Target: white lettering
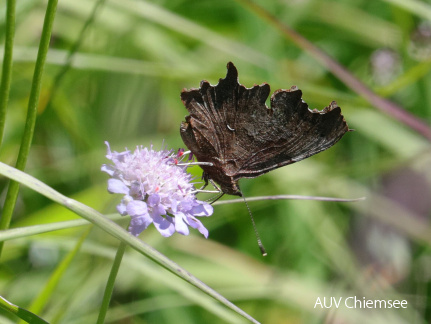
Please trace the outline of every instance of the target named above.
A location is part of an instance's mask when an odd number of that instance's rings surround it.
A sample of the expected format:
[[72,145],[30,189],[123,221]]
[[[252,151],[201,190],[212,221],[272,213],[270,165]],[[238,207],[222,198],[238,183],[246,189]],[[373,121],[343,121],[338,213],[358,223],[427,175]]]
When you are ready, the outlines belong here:
[[332,297],[329,299],[330,301],[329,307],[327,304],[326,306],[326,297],[324,297],[324,299],[323,304],[325,308],[331,308],[332,306]]
[[[384,300],[375,300],[374,303],[374,308],[382,308],[382,303],[384,304],[383,308],[386,308],[386,301]],[[387,308],[391,308],[392,306],[392,301],[390,300],[388,301],[389,307]],[[379,306],[376,305],[379,304]]]
[[336,308],[339,308],[343,297],[340,297],[339,296],[338,301],[336,297],[328,297],[328,299],[325,298],[327,297],[323,297],[323,302],[322,299],[319,297],[318,296],[315,302],[314,308],[320,306],[320,308],[331,308],[334,304]]
[[323,306],[321,302],[320,297],[318,297],[315,303],[314,307],[315,309],[317,305],[320,305],[321,308],[323,308]]
[[[360,300],[355,297],[357,296],[354,297],[355,303],[355,307],[353,308],[362,308],[362,304]],[[358,301],[359,303],[359,307],[357,307]]]
[[353,299],[355,297],[349,297],[345,299],[345,306],[348,308],[354,308],[354,306],[348,306],[348,301],[349,299]]
[[[408,304],[407,300],[392,300],[366,299],[366,297],[359,298],[355,296],[345,298],[344,303],[346,308],[361,308],[376,309],[397,308],[395,309],[402,308],[407,308],[407,304]],[[334,303],[337,308],[339,307],[341,301],[341,297],[338,301],[333,297]]]
[[338,309],[338,308],[340,305],[342,298],[341,296],[339,299],[337,304],[337,302],[335,298],[336,297],[333,297],[334,303],[337,309]]

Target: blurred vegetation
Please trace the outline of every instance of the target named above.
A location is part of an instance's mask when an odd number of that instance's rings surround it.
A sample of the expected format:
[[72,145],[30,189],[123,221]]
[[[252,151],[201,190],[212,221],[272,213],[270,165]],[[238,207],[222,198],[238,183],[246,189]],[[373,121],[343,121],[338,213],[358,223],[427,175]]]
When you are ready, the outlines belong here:
[[[355,129],[329,150],[296,164],[279,169],[258,178],[239,181],[245,197],[284,194],[327,196],[343,198],[368,197],[364,202],[348,203],[284,200],[269,200],[249,203],[268,256],[261,258],[245,204],[216,205],[213,217],[202,220],[211,233],[207,241],[195,231],[186,237],[178,234],[164,239],[152,226],[139,236],[262,323],[424,323],[431,321],[431,231],[429,224],[431,205],[431,155],[429,141],[401,122],[375,108],[314,59],[312,53],[299,48],[249,7],[248,2],[189,0],[153,1],[107,0],[101,3],[93,19],[90,15],[97,1],[79,0],[60,0],[58,6],[52,39],[44,75],[35,133],[26,171],[64,194],[107,214],[114,213],[119,198],[106,194],[106,175],[99,171],[106,151],[103,141],[109,141],[114,150],[152,144],[176,149],[183,146],[178,127],[187,113],[178,96],[183,88],[197,87],[203,78],[215,85],[226,72],[226,63],[231,60],[238,68],[240,82],[248,87],[267,82],[273,90],[297,85],[311,108],[321,109],[336,99],[351,129]],[[386,1],[348,0],[310,0],[272,1],[254,0],[280,20],[327,53],[378,94],[391,100],[427,123],[431,122],[431,5],[420,0]],[[202,293],[133,251],[128,249],[120,269],[107,319],[112,323],[221,323],[243,322],[204,297]],[[94,323],[118,242],[94,226],[39,315],[51,323]],[[90,225],[7,241],[0,266],[0,294],[26,308],[44,288],[55,267],[76,247]],[[14,165],[22,136],[31,81],[47,1],[19,0],[17,6],[13,75],[4,138],[0,153],[0,161]],[[20,191],[11,227],[19,227],[74,219],[78,216],[23,186]],[[314,309],[317,296],[408,300],[408,309]],[[2,205],[7,189],[8,179],[0,178]],[[4,2],[0,7],[0,31],[5,27]],[[12,318],[0,311],[0,322],[8,323]],[[65,69],[69,52],[74,48],[70,69]],[[198,178],[202,170],[194,166],[193,172]],[[127,227],[127,218],[119,222]]]

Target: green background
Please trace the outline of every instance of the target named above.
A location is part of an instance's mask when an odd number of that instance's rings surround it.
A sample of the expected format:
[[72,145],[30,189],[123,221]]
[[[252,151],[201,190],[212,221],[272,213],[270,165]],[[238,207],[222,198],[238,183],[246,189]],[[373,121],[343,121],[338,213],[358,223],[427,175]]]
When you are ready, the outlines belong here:
[[[180,99],[181,89],[196,87],[204,79],[215,85],[226,72],[226,63],[232,60],[238,69],[240,82],[248,87],[267,82],[273,90],[298,86],[310,108],[321,109],[336,99],[350,128],[354,129],[332,148],[306,160],[274,171],[255,179],[244,179],[239,181],[245,197],[280,195],[330,196],[340,198],[367,197],[365,201],[345,203],[292,200],[266,200],[248,203],[269,256],[261,258],[245,203],[216,205],[213,216],[202,220],[211,233],[206,241],[195,229],[189,236],[175,235],[164,239],[152,226],[141,234],[141,238],[263,323],[425,323],[431,320],[430,250],[431,236],[428,223],[431,207],[431,160],[429,140],[393,116],[393,112],[384,113],[317,61],[315,51],[297,46],[263,15],[268,12],[320,48],[376,93],[399,105],[411,114],[429,123],[431,116],[431,5],[425,1],[312,0],[254,1],[265,9],[257,9],[246,1],[151,1],[107,0],[99,8],[94,19],[89,19],[96,1],[78,0],[59,0],[42,87],[35,133],[26,171],[60,192],[107,214],[114,214],[119,198],[106,192],[107,175],[100,171],[101,164],[107,163],[104,141],[109,141],[113,150],[120,151],[138,145],[173,148],[184,147],[178,129],[187,112]],[[239,323],[244,321],[156,264],[129,249],[121,266],[107,318],[112,323]],[[94,226],[55,290],[38,314],[52,323],[94,323],[118,242]],[[54,269],[87,230],[85,226],[12,240],[5,243],[0,270],[0,294],[26,308],[43,288]],[[5,134],[0,153],[1,161],[14,166],[22,135],[33,71],[46,5],[45,1],[20,0],[17,4],[17,14],[13,74]],[[26,226],[79,218],[74,214],[27,188],[21,188],[11,227]],[[408,300],[408,309],[380,309],[314,308],[317,298],[348,297]],[[0,198],[4,200],[8,181],[4,177],[0,181]],[[0,31],[4,30],[5,1],[0,4]],[[67,53],[77,46],[69,69],[65,70]],[[202,172],[198,166],[190,171],[198,178]],[[0,321],[10,317],[0,311]],[[128,219],[119,221],[126,228]]]

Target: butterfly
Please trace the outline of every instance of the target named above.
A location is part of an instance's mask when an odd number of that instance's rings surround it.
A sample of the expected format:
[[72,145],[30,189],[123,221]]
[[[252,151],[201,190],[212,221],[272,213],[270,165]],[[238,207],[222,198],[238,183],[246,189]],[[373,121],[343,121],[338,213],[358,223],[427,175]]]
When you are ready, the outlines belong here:
[[271,109],[265,103],[270,93],[270,86],[266,83],[247,88],[238,82],[238,71],[231,61],[227,65],[227,75],[214,86],[207,81],[201,81],[200,88],[184,89],[181,93],[181,99],[189,113],[180,127],[180,133],[183,141],[199,162],[209,162],[208,165],[201,165],[204,181],[213,180],[219,185],[221,192],[232,195],[242,196],[238,181],[242,178],[253,178],[278,168],[304,159],[327,149],[339,141],[346,132],[350,130],[335,100],[321,111],[309,109],[307,104],[302,99],[302,92],[294,86],[287,90],[275,90],[270,99]]

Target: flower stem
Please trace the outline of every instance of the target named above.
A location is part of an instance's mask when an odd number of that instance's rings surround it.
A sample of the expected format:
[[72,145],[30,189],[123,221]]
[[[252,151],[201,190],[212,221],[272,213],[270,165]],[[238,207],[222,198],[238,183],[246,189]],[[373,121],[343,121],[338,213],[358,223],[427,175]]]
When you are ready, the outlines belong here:
[[[25,168],[32,140],[36,122],[37,110],[40,94],[43,71],[50,41],[55,14],[58,0],[49,0],[46,11],[42,33],[37,57],[29,99],[28,106],[27,115],[24,132],[16,164],[16,169],[21,170]],[[10,223],[17,198],[19,189],[19,184],[14,181],[10,181],[10,182],[3,210],[3,214],[0,220],[0,230],[9,228]],[[3,242],[0,242],[0,257],[3,247]]]
[[5,41],[4,52],[1,83],[0,86],[0,146],[3,138],[6,116],[7,104],[8,103],[10,86],[12,73],[13,57],[13,45],[15,30],[15,14],[16,0],[8,0],[7,3],[6,12]]
[[106,286],[97,322],[97,324],[103,324],[104,322],[111,298],[115,282],[119,269],[122,260],[127,244],[121,240],[111,270]]
[[99,10],[104,4],[106,0],[97,0],[88,18],[84,24],[75,42],[70,49],[65,60],[65,62],[56,76],[49,92],[49,97],[47,101],[47,110],[51,106],[58,89],[64,77],[71,67],[72,65],[74,56],[80,47],[85,38],[85,36],[89,28],[94,21]]

